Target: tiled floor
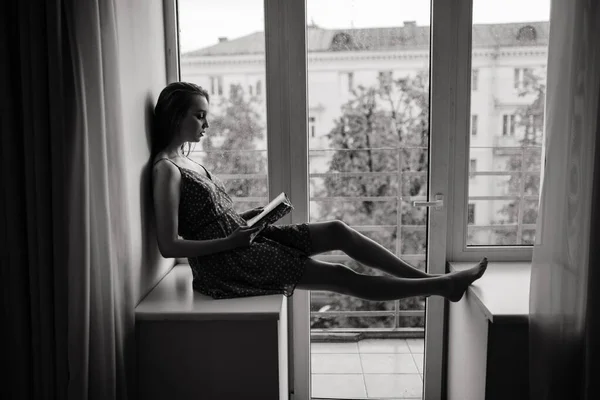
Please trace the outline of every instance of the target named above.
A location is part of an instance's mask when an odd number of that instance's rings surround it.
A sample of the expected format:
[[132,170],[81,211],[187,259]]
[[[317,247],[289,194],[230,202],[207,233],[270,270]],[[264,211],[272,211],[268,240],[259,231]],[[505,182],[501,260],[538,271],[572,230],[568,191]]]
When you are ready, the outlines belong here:
[[340,343],[311,343],[312,385],[312,398],[361,399],[375,398],[396,399],[422,399],[424,340],[420,339],[366,339],[358,342]]

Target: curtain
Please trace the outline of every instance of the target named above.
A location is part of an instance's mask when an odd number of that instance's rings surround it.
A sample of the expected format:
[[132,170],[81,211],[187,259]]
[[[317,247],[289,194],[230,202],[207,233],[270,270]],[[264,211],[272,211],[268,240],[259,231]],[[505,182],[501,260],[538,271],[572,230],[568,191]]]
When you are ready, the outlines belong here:
[[132,368],[126,361],[130,352],[125,346],[133,340],[133,302],[130,296],[128,275],[130,255],[126,194],[123,139],[119,74],[116,0],[88,0],[84,2],[73,0],[67,4],[66,23],[75,34],[68,38],[73,54],[75,98],[74,123],[75,138],[72,145],[69,168],[69,218],[69,295],[73,300],[69,302],[69,366],[71,379],[68,393],[70,399],[109,399],[126,397],[128,379],[133,383],[133,375],[126,372]]
[[66,232],[67,211],[66,196],[68,184],[64,179],[71,135],[69,110],[72,93],[69,78],[71,74],[70,50],[64,41],[64,27],[60,2],[5,2],[0,7],[0,111],[0,164],[0,246],[2,256],[0,274],[1,295],[0,316],[1,320],[0,339],[3,379],[0,388],[0,399],[65,399],[68,379],[67,354],[67,329],[68,273]]
[[0,399],[119,399],[128,397],[127,384],[134,381],[132,372],[133,306],[128,277],[130,250],[124,167],[123,139],[118,62],[118,42],[115,13],[116,0],[34,0],[2,3],[0,7],[0,48],[3,59],[0,64],[1,183],[0,207],[2,255],[2,354],[6,383],[0,386]]
[[561,399],[600,398],[590,371],[599,361],[595,344],[599,319],[596,290],[600,289],[598,257],[600,215],[596,210],[600,202],[600,154],[598,147],[600,105],[600,2],[589,0],[552,0],[551,7],[549,54],[548,63],[546,124],[544,148],[545,159],[535,246],[533,253],[530,298],[530,387],[532,399]]

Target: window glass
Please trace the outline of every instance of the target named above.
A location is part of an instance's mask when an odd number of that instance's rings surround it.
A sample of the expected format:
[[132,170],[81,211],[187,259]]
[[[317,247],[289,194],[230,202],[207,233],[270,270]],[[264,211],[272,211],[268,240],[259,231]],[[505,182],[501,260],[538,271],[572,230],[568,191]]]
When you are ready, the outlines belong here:
[[178,0],[181,80],[195,83],[207,89],[211,95],[209,121],[210,126],[204,138],[193,148],[190,157],[203,165],[221,180],[234,201],[234,207],[240,212],[266,204],[268,200],[267,163],[266,101],[261,85],[265,80],[264,27],[264,0],[223,0],[213,3],[195,0]]
[[[307,0],[308,91],[309,113],[309,124],[310,222],[340,219],[421,270],[425,269],[427,242],[427,208],[413,206],[411,200],[426,200],[428,187],[430,5],[429,1],[388,0]],[[404,299],[399,301],[366,301],[329,292],[311,291],[312,329],[337,328],[423,328],[425,300],[421,298]],[[338,250],[318,256],[325,261],[341,262],[359,273],[381,275],[380,271],[358,263]],[[388,312],[390,316],[351,315],[366,311],[375,313]],[[414,316],[401,316],[403,310],[412,312]],[[323,312],[347,312],[343,316]],[[398,15],[404,16],[407,21],[398,21]]]
[[535,236],[541,165],[541,148],[543,139],[550,0],[503,0],[502,5],[494,0],[474,0],[472,34],[472,85],[477,85],[477,90],[471,92],[471,127],[469,159],[476,162],[477,170],[470,169],[468,192],[469,216],[472,208],[477,207],[477,219],[470,218],[467,233],[467,245],[531,245]]

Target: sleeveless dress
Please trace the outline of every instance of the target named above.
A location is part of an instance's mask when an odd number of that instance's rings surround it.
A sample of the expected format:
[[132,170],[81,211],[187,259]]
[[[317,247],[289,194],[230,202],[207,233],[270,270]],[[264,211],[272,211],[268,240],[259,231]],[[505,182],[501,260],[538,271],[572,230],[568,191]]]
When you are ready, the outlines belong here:
[[[203,256],[187,258],[192,269],[194,290],[217,299],[221,299],[262,295],[283,294],[288,297],[292,295],[304,272],[308,258],[311,253],[311,240],[307,223],[301,224],[279,225],[269,225],[257,236],[249,246]],[[187,240],[206,240],[228,237],[238,226],[247,226],[246,220],[233,209],[233,202],[227,193],[223,184],[218,178],[213,176],[200,164],[207,174],[208,178],[193,170],[181,167],[168,158],[162,158],[156,161],[167,160],[176,166],[181,172],[180,201],[178,213],[178,235]]]

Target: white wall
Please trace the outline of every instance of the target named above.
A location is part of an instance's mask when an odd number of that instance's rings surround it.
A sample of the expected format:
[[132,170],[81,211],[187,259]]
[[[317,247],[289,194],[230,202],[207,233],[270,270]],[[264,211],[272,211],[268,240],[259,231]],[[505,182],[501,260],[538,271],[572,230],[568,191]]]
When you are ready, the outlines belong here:
[[166,84],[166,69],[163,12],[163,0],[120,0],[117,4],[117,18],[121,88],[122,96],[124,141],[127,167],[123,172],[126,176],[128,202],[130,221],[131,265],[127,266],[133,289],[132,298],[136,303],[160,280],[173,264],[173,260],[166,260],[161,257],[157,247],[152,206],[150,196],[150,127],[152,111],[159,94]]

